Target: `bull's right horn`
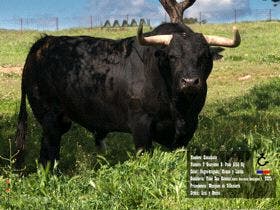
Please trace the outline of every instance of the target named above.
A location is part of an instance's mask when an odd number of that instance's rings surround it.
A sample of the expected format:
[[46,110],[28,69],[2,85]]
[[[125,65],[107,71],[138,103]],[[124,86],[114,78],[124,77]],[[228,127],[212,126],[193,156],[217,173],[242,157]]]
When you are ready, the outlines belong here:
[[216,46],[229,47],[234,48],[239,46],[241,42],[241,38],[238,30],[234,25],[233,30],[233,39],[229,39],[224,37],[217,36],[213,36],[205,35],[204,36],[208,44],[212,46]]
[[164,45],[168,46],[169,45],[171,40],[173,37],[173,35],[158,35],[146,37],[143,36],[143,24],[140,24],[138,28],[137,35],[138,42],[142,45],[146,46],[153,45]]

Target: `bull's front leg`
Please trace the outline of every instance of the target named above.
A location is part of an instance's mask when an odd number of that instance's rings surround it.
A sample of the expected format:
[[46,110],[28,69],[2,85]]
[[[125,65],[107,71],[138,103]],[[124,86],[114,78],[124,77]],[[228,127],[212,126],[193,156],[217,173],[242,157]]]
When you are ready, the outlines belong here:
[[138,152],[149,151],[152,147],[151,127],[151,125],[152,119],[147,115],[149,114],[143,114],[137,113],[139,114],[135,114],[131,119],[131,129],[135,146],[136,151]]
[[195,116],[191,118],[186,118],[189,120],[185,120],[181,118],[177,118],[176,122],[175,123],[175,138],[173,146],[173,148],[177,148],[182,147],[187,145],[188,143],[192,138],[197,128],[198,122],[198,116]]

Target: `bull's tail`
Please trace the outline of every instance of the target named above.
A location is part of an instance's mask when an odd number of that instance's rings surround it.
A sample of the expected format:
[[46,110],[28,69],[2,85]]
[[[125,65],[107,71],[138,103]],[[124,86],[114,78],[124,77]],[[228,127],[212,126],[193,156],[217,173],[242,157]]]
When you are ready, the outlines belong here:
[[[18,121],[16,134],[15,139],[17,153],[16,151],[16,167],[19,168],[23,162],[24,160],[25,139],[26,138],[27,130],[27,118],[28,116],[26,108],[26,92],[24,84],[24,76],[22,80],[21,93],[21,98],[20,111],[18,117]],[[24,68],[23,72],[25,70]]]

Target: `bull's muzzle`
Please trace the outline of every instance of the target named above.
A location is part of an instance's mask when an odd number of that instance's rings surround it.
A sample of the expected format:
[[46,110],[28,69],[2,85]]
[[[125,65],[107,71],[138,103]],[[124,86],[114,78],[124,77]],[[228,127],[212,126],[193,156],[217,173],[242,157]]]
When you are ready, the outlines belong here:
[[202,82],[200,78],[198,77],[194,77],[192,78],[181,78],[179,82],[179,89],[183,92],[189,93],[199,91],[202,87]]

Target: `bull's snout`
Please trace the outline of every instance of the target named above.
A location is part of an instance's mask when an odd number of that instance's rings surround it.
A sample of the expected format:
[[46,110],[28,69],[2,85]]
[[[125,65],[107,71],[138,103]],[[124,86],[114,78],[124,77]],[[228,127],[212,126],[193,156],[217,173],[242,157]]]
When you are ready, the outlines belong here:
[[183,91],[196,91],[200,89],[201,89],[202,83],[200,78],[198,77],[194,77],[192,78],[182,78],[180,81],[180,89]]

